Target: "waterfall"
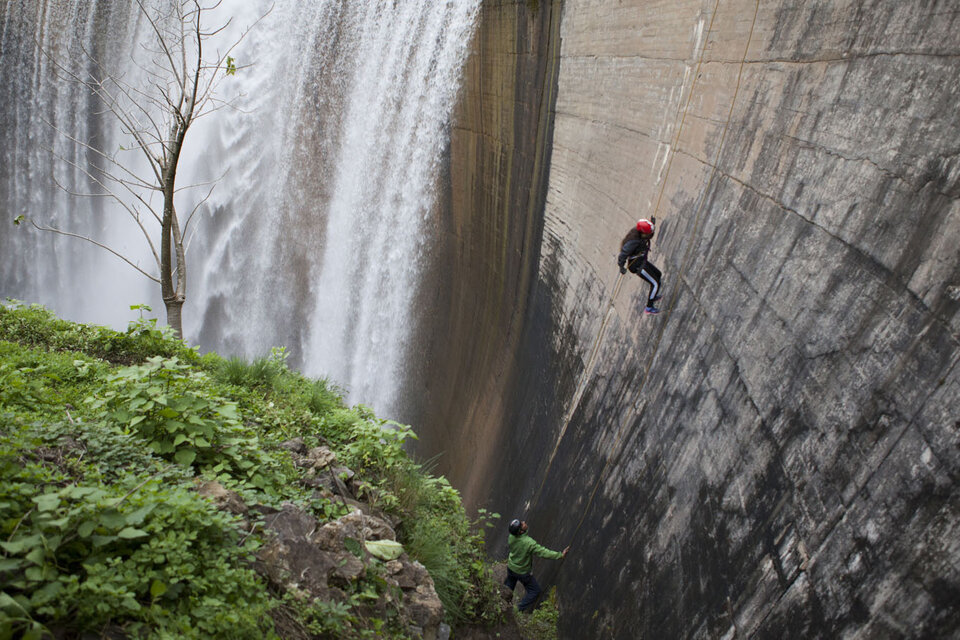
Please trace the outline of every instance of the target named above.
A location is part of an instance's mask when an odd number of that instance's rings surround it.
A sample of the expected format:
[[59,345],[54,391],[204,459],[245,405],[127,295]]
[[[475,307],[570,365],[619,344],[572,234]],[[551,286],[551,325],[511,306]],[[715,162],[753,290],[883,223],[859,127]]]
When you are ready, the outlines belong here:
[[[184,316],[184,335],[202,348],[251,357],[266,354],[272,346],[287,346],[294,363],[312,376],[326,376],[347,390],[351,401],[371,405],[381,414],[394,416],[410,359],[409,339],[425,309],[414,308],[422,271],[429,260],[435,227],[437,180],[448,138],[449,122],[480,0],[321,0],[309,3],[232,0],[217,8],[213,23],[231,22],[219,37],[223,47],[256,22],[235,52],[239,72],[220,84],[221,97],[236,104],[199,121],[187,136],[177,185],[219,181],[209,199],[204,188],[182,191],[177,206],[182,216],[199,204],[199,222],[187,248],[188,288]],[[0,126],[4,157],[0,189],[9,219],[24,212],[118,246],[146,266],[150,262],[142,241],[109,201],[70,198],[53,180],[81,192],[89,187],[83,175],[50,158],[57,145],[80,166],[89,159],[67,145],[50,125],[81,139],[123,137],[77,88],[54,80],[46,58],[37,52],[36,43],[82,65],[82,50],[104,55],[124,74],[143,73],[142,66],[131,63],[145,28],[135,9],[115,0],[5,3],[0,60],[5,107]],[[5,223],[0,239],[0,295],[47,304],[68,318],[123,327],[132,316],[128,305],[146,301],[162,312],[158,288],[115,258],[93,246]]]

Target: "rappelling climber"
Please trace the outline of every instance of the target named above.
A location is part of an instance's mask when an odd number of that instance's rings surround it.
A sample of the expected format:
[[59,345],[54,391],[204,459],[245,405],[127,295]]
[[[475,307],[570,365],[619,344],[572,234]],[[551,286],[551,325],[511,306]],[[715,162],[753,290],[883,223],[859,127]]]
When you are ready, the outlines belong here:
[[525,596],[518,606],[519,611],[523,612],[533,605],[542,591],[540,586],[532,574],[533,555],[551,559],[560,559],[565,557],[569,550],[569,545],[561,552],[553,551],[540,545],[532,538],[526,534],[528,528],[526,522],[515,518],[508,524],[509,537],[508,544],[509,552],[507,564],[507,577],[504,583],[512,592],[519,580],[525,588]]
[[660,311],[656,306],[657,301],[661,299],[661,271],[647,260],[654,231],[655,217],[651,220],[640,219],[634,228],[629,231],[623,239],[617,261],[621,274],[625,274],[628,269],[650,283],[650,290],[644,312],[648,314],[655,314]]

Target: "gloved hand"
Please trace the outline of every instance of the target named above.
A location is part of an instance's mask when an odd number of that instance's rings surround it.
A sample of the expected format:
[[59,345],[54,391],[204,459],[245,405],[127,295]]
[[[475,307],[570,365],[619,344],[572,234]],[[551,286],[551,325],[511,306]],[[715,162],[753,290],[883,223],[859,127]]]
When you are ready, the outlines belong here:
[[624,274],[628,271],[627,270],[624,266],[620,265],[619,270],[620,274]]

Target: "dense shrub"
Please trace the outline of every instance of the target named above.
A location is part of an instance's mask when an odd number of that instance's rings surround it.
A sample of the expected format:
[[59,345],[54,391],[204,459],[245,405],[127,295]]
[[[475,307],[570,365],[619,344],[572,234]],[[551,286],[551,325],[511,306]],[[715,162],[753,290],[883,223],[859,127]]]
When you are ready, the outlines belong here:
[[344,514],[343,502],[322,498],[300,483],[288,452],[279,445],[292,437],[334,448],[340,462],[355,470],[361,499],[400,518],[399,536],[407,551],[430,570],[451,622],[492,620],[497,615],[496,591],[483,559],[482,523],[469,523],[455,489],[409,458],[403,445],[415,435],[410,427],[378,419],[366,406],[346,407],[338,389],[327,380],[311,380],[288,368],[284,348],[250,362],[209,354],[201,356],[152,320],[139,319],[125,332],[61,321],[40,306],[0,305],[0,639],[120,633],[144,638],[272,638],[275,623],[322,636],[351,638],[404,635],[392,609],[372,617],[359,613],[391,588],[374,567],[348,589],[349,603],[304,602],[270,593],[249,566],[261,529],[240,530],[236,521],[213,508],[193,490],[198,481],[216,479],[249,502],[277,506],[291,501],[323,520]]
[[104,477],[89,467],[75,476],[70,467],[53,464],[59,457],[42,448],[48,438],[29,427],[3,436],[0,449],[0,573],[0,628],[8,630],[6,637],[19,630],[40,633],[44,625],[69,627],[73,632],[96,631],[114,624],[134,633],[139,629],[168,632],[178,637],[263,637],[270,629],[264,622],[272,602],[248,563],[256,542],[238,543],[240,536],[233,519],[218,511],[192,491],[167,481],[164,467],[150,476],[141,471],[121,473],[115,478]]

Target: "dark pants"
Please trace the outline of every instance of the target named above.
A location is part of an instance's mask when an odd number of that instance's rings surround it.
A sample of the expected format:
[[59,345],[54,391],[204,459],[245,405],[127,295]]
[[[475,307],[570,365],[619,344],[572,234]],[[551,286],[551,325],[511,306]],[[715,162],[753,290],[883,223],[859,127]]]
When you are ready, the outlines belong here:
[[648,300],[647,305],[650,306],[654,305],[655,299],[658,295],[660,290],[661,276],[661,271],[649,262],[645,262],[641,269],[633,272],[635,273],[650,284],[650,291],[648,295]]
[[514,572],[508,568],[507,577],[504,583],[509,589],[514,590],[518,580],[525,587],[525,596],[518,606],[519,611],[524,611],[532,606],[542,592],[541,588],[532,574],[530,573],[522,575]]

